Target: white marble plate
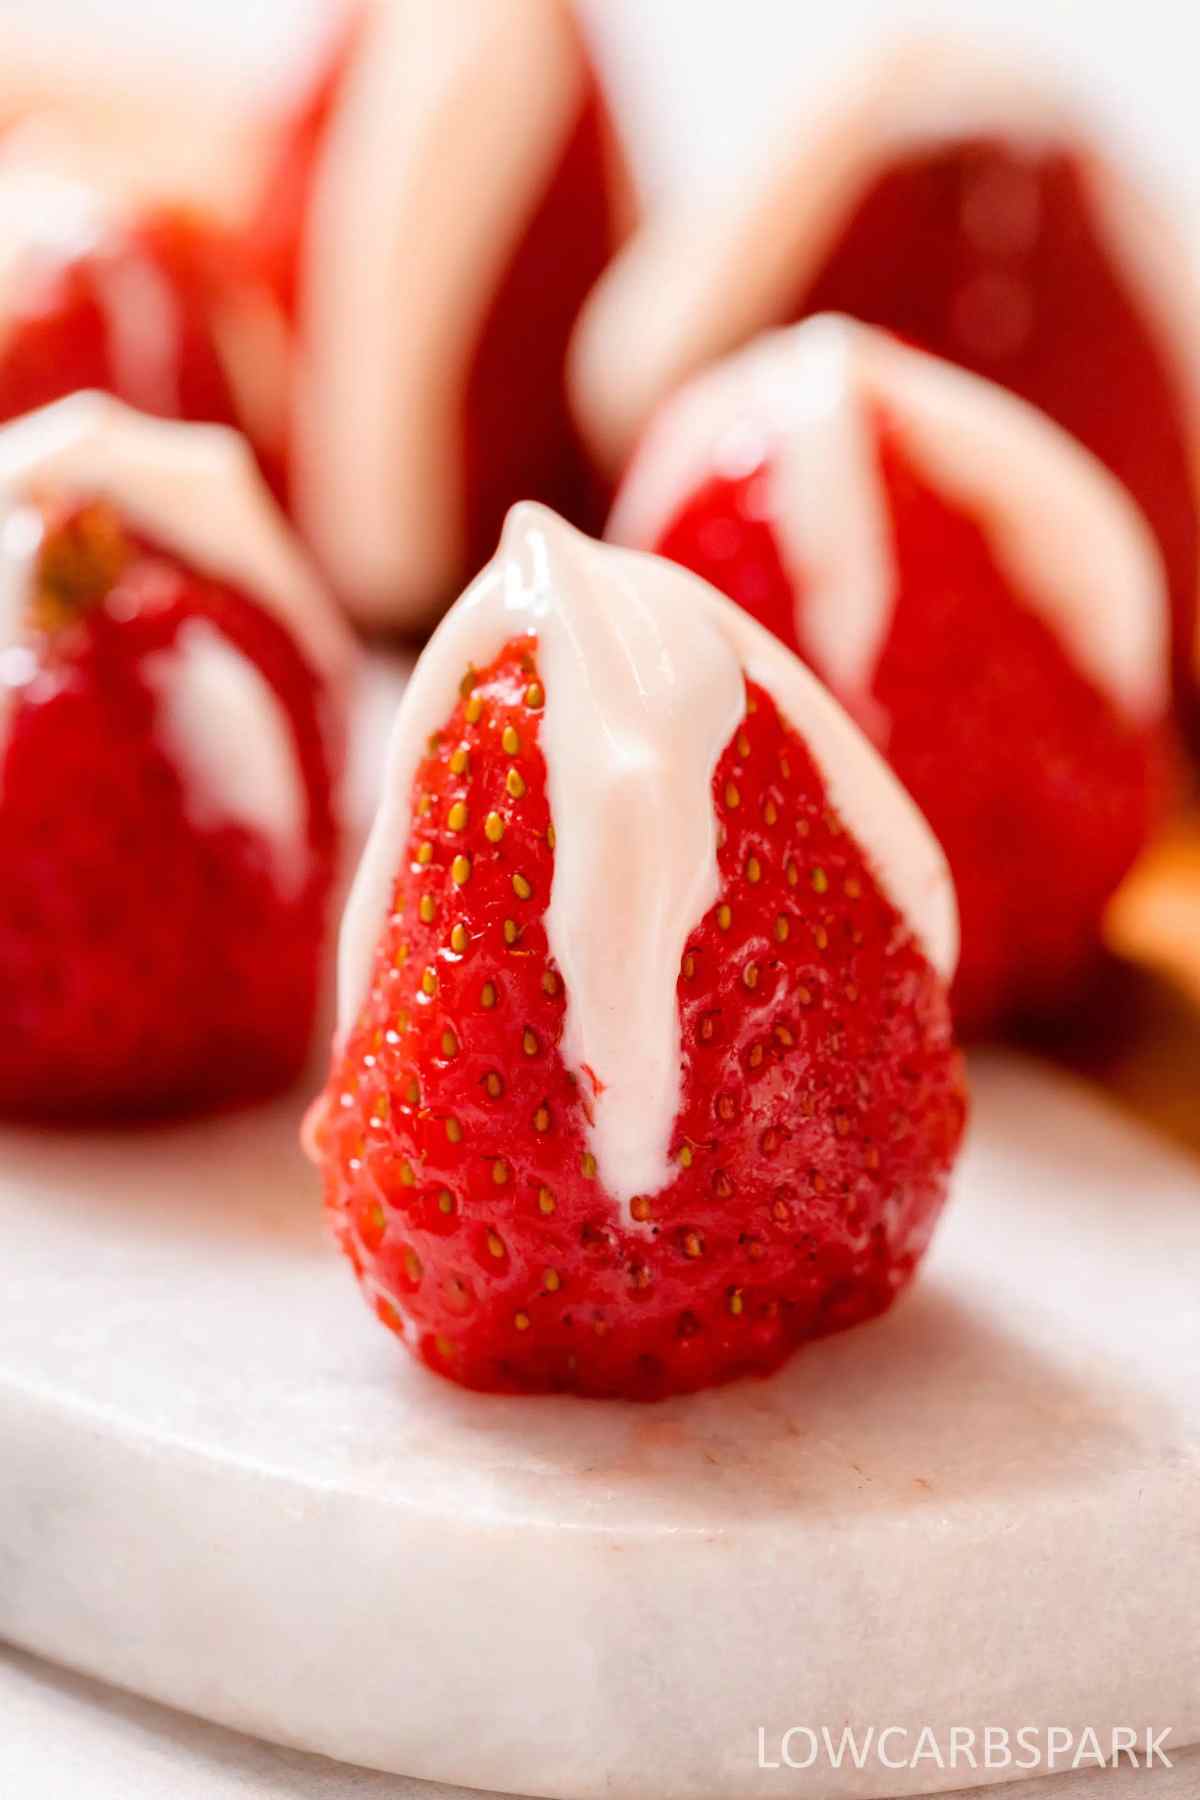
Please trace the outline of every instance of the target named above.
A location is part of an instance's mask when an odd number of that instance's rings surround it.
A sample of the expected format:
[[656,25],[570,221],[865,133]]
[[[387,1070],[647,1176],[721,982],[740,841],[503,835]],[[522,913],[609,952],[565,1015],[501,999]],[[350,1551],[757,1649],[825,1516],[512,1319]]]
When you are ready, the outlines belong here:
[[[64,1796],[86,1796],[86,1800],[471,1800],[471,1791],[363,1770],[248,1738],[148,1702],[15,1651],[0,1649],[0,1793],[26,1800],[64,1800]],[[1200,1789],[1200,1749],[1176,1753],[1169,1768],[1156,1762],[1152,1771],[1091,1770],[1032,1778],[1003,1789],[1003,1800],[1193,1800]]]
[[654,1408],[493,1400],[462,1394],[413,1366],[369,1316],[321,1231],[315,1181],[294,1147],[299,1103],[143,1137],[0,1137],[0,1635],[84,1671],[255,1735],[412,1776],[560,1797],[921,1793],[983,1779],[983,1772],[759,1770],[758,1726],[771,1746],[790,1725],[1009,1726],[1170,1727],[1177,1748],[1200,1737],[1200,1185],[1195,1166],[1126,1124],[1075,1085],[1012,1059],[978,1067],[975,1127],[956,1196],[923,1283],[889,1319],[808,1350],[780,1377]]

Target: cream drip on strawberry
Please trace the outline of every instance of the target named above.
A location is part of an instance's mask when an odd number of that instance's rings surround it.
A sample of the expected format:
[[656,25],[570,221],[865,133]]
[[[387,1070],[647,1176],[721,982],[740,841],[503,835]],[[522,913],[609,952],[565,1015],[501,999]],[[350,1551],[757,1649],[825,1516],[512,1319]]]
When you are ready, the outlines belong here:
[[8,508],[41,495],[109,502],[131,527],[183,561],[254,598],[294,635],[314,670],[336,685],[348,674],[355,654],[348,630],[322,590],[279,514],[243,438],[230,428],[149,418],[105,394],[85,393],[66,398],[0,428],[0,504]]
[[[270,497],[247,445],[237,433],[223,426],[187,424],[145,417],[105,394],[78,394],[0,428],[0,748],[4,739],[5,695],[23,678],[23,627],[36,560],[39,533],[29,530],[30,503],[42,498],[111,503],[129,527],[182,562],[247,594],[289,630],[333,702],[330,726],[340,733],[341,692],[355,659],[349,634],[308,567]],[[192,795],[201,809],[263,828],[270,841],[295,845],[303,836],[302,789],[279,779],[280,704],[250,666],[229,694],[233,712],[218,710],[213,656],[201,643],[181,649],[163,674],[169,746],[183,749],[184,773],[219,774],[221,785]],[[224,751],[200,740],[226,734]],[[201,697],[213,701],[205,727]],[[230,645],[229,661],[246,662]]]
[[609,521],[609,538],[630,546],[653,547],[697,488],[713,476],[742,474],[765,462],[765,511],[802,607],[803,636],[822,675],[847,697],[866,698],[889,631],[896,581],[886,497],[875,444],[875,416],[883,412],[917,467],[955,504],[980,522],[1017,595],[1049,625],[1080,672],[1136,720],[1156,719],[1167,702],[1168,603],[1159,552],[1146,523],[1120,483],[1060,428],[1010,393],[853,320],[824,316],[766,336],[696,377],[665,404],[631,465]]
[[510,0],[471,0],[471,4],[430,6],[423,0],[371,0],[320,156],[304,247],[293,456],[296,515],[337,590],[364,619],[415,623],[448,597],[461,566],[464,537],[464,457],[457,404],[488,307],[582,103],[587,68],[570,12],[557,0],[514,6]]
[[[124,210],[118,197],[81,182],[7,157],[0,164],[0,346],[14,323],[13,299],[27,283],[37,283],[41,272],[95,252],[122,223]],[[114,381],[131,402],[166,415],[178,410],[179,325],[176,304],[165,276],[150,260],[127,251],[119,261],[96,260],[93,286],[102,313]]]
[[27,264],[37,268],[39,260],[51,259],[55,262],[85,254],[96,247],[112,215],[95,190],[63,176],[0,161],[0,340],[9,328],[12,291]]
[[290,898],[303,884],[308,866],[306,835],[308,806],[288,713],[260,670],[208,622],[196,618],[185,623],[171,649],[147,660],[146,675],[158,701],[158,740],[183,778],[186,805],[193,823],[202,831],[228,822],[241,825],[269,844],[280,889]]
[[[955,43],[921,41],[880,57],[808,117],[794,154],[778,156],[748,204],[744,180],[725,203],[708,201],[703,211],[682,208],[643,229],[603,276],[580,316],[568,368],[576,409],[594,455],[616,474],[659,403],[695,370],[788,318],[858,200],[894,161],[957,139],[998,140],[1034,156],[1058,149],[1073,150],[1100,233],[1130,290],[1154,325],[1185,387],[1194,427],[1200,432],[1200,363],[1195,326],[1197,281],[1170,225],[1095,143],[1085,112],[1051,82],[986,50]],[[980,229],[1008,231],[1014,250],[1037,231],[1037,192],[1012,170],[1003,193],[992,192],[979,210]]]
[[[113,388],[132,406],[169,418],[178,416],[183,335],[179,304],[167,275],[151,256],[141,253],[131,228],[147,201],[128,180],[93,180],[32,161],[41,139],[29,143],[18,133],[16,142],[0,144],[0,350],[14,326],[13,301],[45,271],[92,255],[89,285],[102,314]],[[220,296],[213,295],[210,324],[214,348],[244,426],[256,444],[279,450],[285,435],[288,348],[282,316],[264,287],[240,276]]]
[[6,724],[11,702],[11,693],[29,679],[36,667],[36,660],[31,649],[24,643],[24,622],[31,585],[34,580],[42,538],[40,517],[27,507],[16,505],[0,510],[0,756],[7,736]]
[[[21,144],[0,147],[0,347],[14,326],[13,302],[29,283],[35,289],[41,273],[93,254],[92,289],[101,311],[113,384],[130,404],[169,417],[178,413],[182,334],[178,303],[165,273],[149,256],[140,254],[124,230],[133,216],[134,196],[118,187],[104,186],[31,163],[28,149]],[[120,246],[120,255],[104,257],[105,242]]]
[[948,980],[958,959],[954,890],[941,852],[909,797],[838,705],[789,651],[706,583],[661,559],[594,543],[541,506],[525,503],[511,511],[497,555],[448,614],[427,647],[403,697],[388,755],[383,800],[345,913],[339,959],[339,1033],[345,1038],[369,989],[372,965],[411,825],[414,777],[428,740],[452,712],[465,668],[485,666],[513,637],[534,636],[545,704],[540,737],[556,839],[554,878],[544,926],[567,993],[563,1054],[569,1067],[597,1080],[591,1142],[601,1176],[619,1202],[658,1191],[673,1178],[667,1150],[682,1091],[676,983],[686,939],[720,892],[712,774],[745,709],[745,680],[762,685],[806,744],[822,773],[833,806],[854,834],[887,893],[935,968]]

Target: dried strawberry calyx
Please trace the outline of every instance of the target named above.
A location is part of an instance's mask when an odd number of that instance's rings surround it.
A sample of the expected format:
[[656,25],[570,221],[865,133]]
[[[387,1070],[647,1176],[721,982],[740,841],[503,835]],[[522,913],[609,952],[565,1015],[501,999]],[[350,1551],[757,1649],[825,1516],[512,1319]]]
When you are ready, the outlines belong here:
[[41,506],[41,539],[35,560],[28,612],[34,628],[54,634],[104,602],[135,554],[117,511],[102,501],[65,508]]

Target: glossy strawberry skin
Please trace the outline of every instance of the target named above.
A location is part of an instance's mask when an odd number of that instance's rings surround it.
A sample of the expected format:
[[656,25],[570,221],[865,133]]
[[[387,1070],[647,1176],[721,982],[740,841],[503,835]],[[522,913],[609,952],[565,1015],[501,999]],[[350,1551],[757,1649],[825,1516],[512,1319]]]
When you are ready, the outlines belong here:
[[1101,236],[1079,158],[1055,150],[1027,156],[1000,142],[955,142],[936,152],[899,160],[861,196],[815,278],[796,302],[791,317],[836,310],[884,328],[1007,387],[1049,414],[1103,461],[1133,494],[1157,536],[1168,572],[1173,608],[1175,663],[1180,693],[1189,709],[1195,682],[1194,652],[1200,524],[1180,376]]
[[[324,691],[282,626],[241,594],[184,569],[163,552],[145,543],[102,605],[48,637],[31,640],[19,684],[8,691],[0,777],[0,1113],[67,1123],[140,1118],[256,1099],[295,1079],[310,1045],[334,852],[330,744],[323,719]],[[309,804],[308,872],[298,892],[282,892],[266,844],[241,825],[196,826],[179,772],[159,745],[147,660],[168,651],[186,625],[206,621],[260,670],[288,714]]]
[[[113,227],[101,241],[84,249],[52,252],[43,245],[5,300],[6,326],[0,357],[0,420],[15,418],[77,391],[91,389],[106,391],[147,413],[197,422],[239,424],[238,411],[213,332],[213,310],[235,273],[233,250],[216,230],[183,213],[159,211],[134,224]],[[129,320],[141,309],[164,334],[166,357],[159,342],[146,342],[144,355],[116,355],[110,320],[113,310],[123,307]]]
[[[1098,957],[1103,907],[1146,841],[1160,809],[1163,781],[1162,747],[1155,731],[1132,724],[1079,672],[1048,627],[1010,588],[978,524],[948,505],[918,474],[895,431],[881,417],[878,437],[899,584],[887,639],[867,697],[844,695],[921,808],[948,856],[958,892],[963,948],[953,996],[958,1030],[975,1037],[1009,1022],[1066,1011],[1084,994]],[[654,547],[731,595],[803,656],[808,656],[803,602],[781,560],[762,469],[736,480],[713,479],[693,495]]]
[[[473,573],[493,552],[507,508],[522,498],[539,499],[586,529],[599,531],[612,493],[585,452],[566,396],[566,352],[580,306],[609,261],[622,234],[614,185],[617,157],[611,122],[597,82],[589,76],[575,124],[514,248],[484,318],[469,361],[462,403],[464,570]],[[301,272],[307,218],[324,139],[339,100],[360,32],[353,28],[340,38],[287,124],[248,235],[249,262],[268,282],[295,329],[303,331]]]
[[[371,991],[333,1068],[311,1132],[335,1229],[376,1312],[433,1369],[473,1388],[653,1399],[776,1367],[799,1343],[881,1312],[910,1278],[936,1221],[962,1126],[965,1096],[943,988],[865,869],[858,849],[829,813],[814,764],[760,690],[714,776],[714,801],[722,827],[722,897],[691,935],[677,981],[685,1072],[668,1188],[619,1208],[588,1152],[586,1083],[580,1089],[560,1058],[566,995],[548,951],[543,916],[554,870],[532,639],[510,644],[457,707],[416,775],[413,830],[376,960]],[[621,869],[613,869],[613,904],[620,906]]]

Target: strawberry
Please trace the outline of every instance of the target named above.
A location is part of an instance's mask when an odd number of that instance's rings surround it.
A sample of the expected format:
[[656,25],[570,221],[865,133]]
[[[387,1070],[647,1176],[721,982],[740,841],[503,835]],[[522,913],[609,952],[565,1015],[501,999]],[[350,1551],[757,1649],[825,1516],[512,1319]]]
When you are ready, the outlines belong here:
[[[428,622],[490,554],[509,504],[529,494],[598,529],[609,495],[580,444],[564,391],[565,350],[580,306],[621,234],[625,181],[603,97],[568,5],[554,0],[515,12],[504,0],[481,0],[467,9],[396,8],[384,0],[364,0],[329,45],[281,132],[246,237],[250,261],[269,282],[294,331],[298,378],[293,403],[289,490],[297,519],[346,603],[369,623],[410,627]],[[441,228],[451,212],[457,224],[452,241]]]
[[[774,1368],[801,1342],[882,1312],[910,1279],[935,1225],[965,1115],[962,1070],[950,1036],[945,985],[835,806],[811,749],[766,688],[729,659],[734,728],[711,770],[687,766],[664,796],[665,768],[608,756],[611,737],[599,740],[577,788],[561,735],[586,724],[538,611],[480,667],[456,660],[485,604],[506,592],[510,632],[523,569],[575,632],[597,630],[587,682],[605,681],[606,643],[621,643],[608,725],[642,702],[630,623],[609,622],[632,583],[640,607],[654,609],[662,584],[698,608],[699,642],[676,648],[663,706],[679,691],[719,597],[663,565],[591,545],[536,508],[513,514],[498,559],[448,618],[405,700],[398,742],[438,718],[412,778],[384,802],[393,823],[373,843],[356,896],[383,876],[383,928],[352,991],[328,1083],[307,1131],[336,1233],[376,1313],[431,1369],[473,1388],[651,1399]],[[596,808],[622,855],[602,856],[582,902],[611,940],[628,992],[607,995],[619,1033],[628,1028],[635,1135],[660,1102],[645,1039],[639,970],[667,1001],[678,1106],[665,1114],[658,1184],[627,1193],[639,1173],[601,1115],[626,1076],[621,1054],[597,1067],[581,1017],[597,932],[576,934],[577,989],[554,953],[554,912],[578,854],[596,848],[590,826],[564,837],[574,805]],[[662,893],[658,871],[625,860],[668,857],[670,826],[689,810],[694,795],[715,838],[715,897],[688,925],[672,967],[645,956],[646,892]],[[640,795],[666,807],[664,838],[639,833]],[[941,893],[940,861],[914,815],[905,819]],[[729,608],[712,614],[723,633],[741,630]],[[353,901],[345,929],[353,941],[364,916]],[[854,758],[870,754],[842,718]],[[582,599],[570,593],[591,568],[596,578]],[[785,685],[803,672],[786,656]],[[899,819],[904,798],[886,789]]]
[[[6,499],[0,553],[11,614],[3,619],[0,754],[0,1111],[61,1120],[136,1117],[256,1098],[294,1079],[305,1059],[314,1016],[336,840],[332,788],[340,741],[322,645],[340,641],[325,619],[309,630],[303,609],[320,607],[237,440],[208,428],[142,422],[112,402],[81,397],[0,431],[0,467]],[[193,559],[197,515],[214,540],[211,564]]]
[[1141,269],[1126,269],[1106,242],[1086,159],[1063,145],[1050,145],[1033,154],[1009,140],[970,136],[915,150],[883,167],[845,215],[828,253],[797,294],[790,317],[837,310],[878,325],[1011,389],[1064,426],[1127,486],[1154,530],[1168,575],[1172,609],[1174,661],[1182,697],[1194,690],[1200,524],[1186,395],[1179,369],[1140,298]]
[[40,173],[18,164],[0,169],[0,216],[5,226],[7,269],[0,340],[0,422],[12,419],[80,390],[103,390],[154,416],[240,426],[253,439],[272,481],[278,482],[282,401],[279,326],[264,286],[241,265],[242,248],[199,214],[161,205],[139,208],[75,181]]
[[[1061,1013],[1079,1000],[1099,960],[1103,908],[1151,834],[1161,802],[1166,599],[1153,545],[1120,489],[1034,413],[972,379],[865,330],[820,320],[764,340],[684,390],[649,436],[612,518],[613,535],[664,554],[719,586],[828,678],[877,742],[938,835],[956,879],[964,943],[953,995],[959,1030],[974,1036],[1012,1020]],[[881,583],[865,672],[845,656],[855,630],[854,608]],[[849,464],[824,448],[833,393],[864,448]],[[734,433],[758,446],[738,473],[722,473],[723,446]],[[1075,544],[1067,567],[1040,523],[1045,511]],[[882,558],[861,554],[881,528]]]
[[605,465],[618,470],[657,405],[687,377],[763,332],[825,311],[843,313],[882,328],[1005,387],[1047,413],[1103,462],[1129,490],[1153,528],[1169,578],[1176,691],[1187,706],[1194,693],[1200,510],[1193,449],[1200,423],[1189,259],[1167,220],[1093,138],[1088,121],[1034,69],[1007,67],[988,49],[920,42],[868,61],[810,118],[792,150],[766,164],[756,189],[739,188],[728,206],[685,209],[651,222],[611,269],[583,315],[573,356],[573,384],[586,440]]

